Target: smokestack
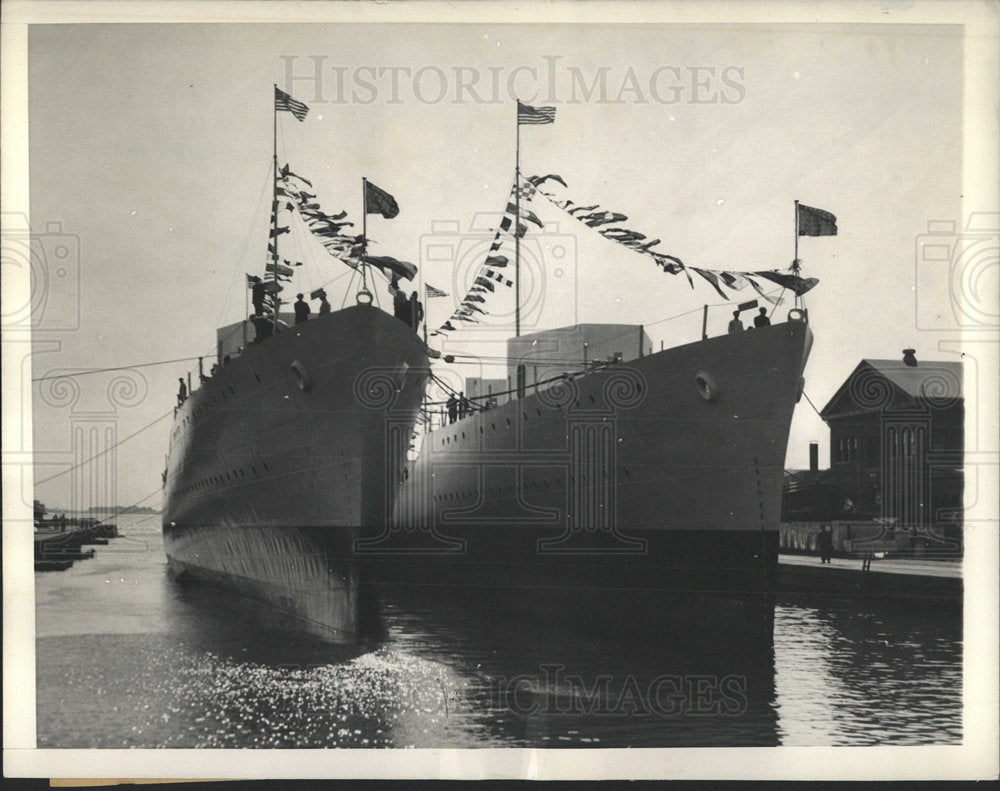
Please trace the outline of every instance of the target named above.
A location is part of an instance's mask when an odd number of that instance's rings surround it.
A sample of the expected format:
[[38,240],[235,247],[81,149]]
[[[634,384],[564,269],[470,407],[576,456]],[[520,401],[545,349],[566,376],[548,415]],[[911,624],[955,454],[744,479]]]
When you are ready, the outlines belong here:
[[915,354],[915,349],[903,349],[903,363],[909,367],[917,367],[918,363]]
[[818,471],[819,446],[818,443],[813,442],[809,444],[809,468],[812,473]]

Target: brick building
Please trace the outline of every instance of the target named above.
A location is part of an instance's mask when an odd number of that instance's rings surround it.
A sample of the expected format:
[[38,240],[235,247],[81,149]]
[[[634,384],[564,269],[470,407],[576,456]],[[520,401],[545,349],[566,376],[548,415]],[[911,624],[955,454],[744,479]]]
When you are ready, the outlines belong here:
[[963,498],[964,407],[961,362],[917,361],[913,350],[905,350],[903,360],[863,359],[819,414],[830,427],[830,468],[824,479],[836,502],[832,518],[886,520],[899,529],[917,532],[926,527],[949,527],[949,534],[960,527]]

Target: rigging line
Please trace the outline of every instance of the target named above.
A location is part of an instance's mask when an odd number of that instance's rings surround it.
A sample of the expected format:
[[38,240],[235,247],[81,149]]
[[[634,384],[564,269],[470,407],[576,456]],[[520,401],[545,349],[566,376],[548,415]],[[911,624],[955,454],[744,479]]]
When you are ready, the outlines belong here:
[[[535,381],[531,387],[536,388],[541,385],[559,381],[564,381],[568,378],[573,378],[578,375],[583,376],[587,375],[594,370],[603,370],[609,366],[602,366],[598,369],[582,369],[569,374],[561,374],[547,379]],[[476,396],[464,396],[467,401],[474,402],[480,399],[486,399],[504,395],[509,395],[517,392],[517,388]],[[455,390],[440,380],[432,373],[431,376],[442,388],[454,395],[458,394]],[[428,401],[427,406],[445,405],[447,401]],[[610,367],[618,367],[618,363],[616,365]]]
[[81,462],[40,481],[35,481],[35,486],[41,485],[48,482],[69,472],[83,466],[113,450],[172,414],[175,411],[172,409],[126,437],[91,457]]
[[[642,325],[644,329],[650,327],[652,327],[664,322],[679,318],[699,312],[703,310],[705,306],[701,306],[684,312]],[[709,308],[713,307],[732,306],[734,303],[728,300],[726,302],[706,304]],[[629,330],[607,339],[608,341],[617,339],[617,338],[632,334],[635,330]],[[778,289],[774,289],[769,293],[773,294]]]
[[462,360],[455,359],[454,362],[464,362],[467,360],[471,362],[482,361],[486,364],[520,363],[529,364],[545,364],[558,365],[581,366],[585,364],[582,359],[569,359],[525,358],[498,356],[482,355],[484,356],[453,354],[449,357],[458,358],[465,358]]
[[31,382],[37,382],[82,376],[97,373],[101,373],[124,370],[190,361],[194,361],[202,358],[207,355],[188,357],[175,359],[131,365],[87,370],[76,373],[69,373],[52,376],[47,375],[32,379]]
[[[641,325],[644,329],[669,321],[699,312],[703,310],[704,306],[702,306],[652,322]],[[631,329],[605,339],[601,342],[609,342],[618,338],[628,336],[634,334],[634,329]],[[706,306],[711,307],[729,306],[735,303],[731,301],[717,303],[710,303]],[[774,289],[767,294],[774,294],[778,289]],[[456,357],[460,355],[451,355]],[[475,355],[466,355],[470,357]]]
[[786,288],[782,286],[781,292],[776,302],[772,306],[771,310],[768,314],[768,318],[775,312],[783,297]]
[[355,277],[358,273],[357,268],[351,266],[351,277],[345,290],[345,291],[341,306],[342,310],[346,305],[347,300],[350,295],[351,288],[353,284]]
[[[131,504],[120,509],[114,513],[98,521],[99,524],[105,523],[112,518],[116,518],[123,513],[145,502],[158,493],[162,493],[163,487],[161,486],[141,499]],[[154,514],[132,525],[134,527],[144,523],[160,515]]]
[[806,392],[805,392],[803,388],[803,395],[807,401],[814,410],[818,416],[822,417],[820,412],[813,403]]
[[[244,270],[248,268],[258,271],[256,267],[248,267],[247,255],[252,236],[252,229],[257,227],[257,223],[269,183],[271,168],[272,163],[268,162],[264,180],[251,220],[251,232],[245,236],[238,259],[239,263],[234,277],[230,281],[230,285],[216,318],[216,326],[220,326],[229,307],[235,288],[235,284],[239,282],[239,277],[245,277]],[[241,316],[242,321],[247,319]],[[242,287],[246,288],[245,282]]]
[[349,268],[340,274],[321,284],[318,288],[325,288],[338,280],[350,274],[353,270]]

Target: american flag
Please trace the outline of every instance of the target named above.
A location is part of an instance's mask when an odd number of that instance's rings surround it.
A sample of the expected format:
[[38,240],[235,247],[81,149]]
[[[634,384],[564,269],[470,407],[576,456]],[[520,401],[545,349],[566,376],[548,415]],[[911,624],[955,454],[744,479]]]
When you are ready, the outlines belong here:
[[300,121],[304,121],[309,109],[307,105],[295,99],[275,86],[275,109],[278,111],[286,111],[290,112]]
[[449,295],[447,293],[429,284],[425,284],[425,292],[427,298],[443,297],[447,297]]
[[518,102],[518,124],[546,124],[553,123],[555,118],[556,108],[551,106],[539,107],[534,107]]

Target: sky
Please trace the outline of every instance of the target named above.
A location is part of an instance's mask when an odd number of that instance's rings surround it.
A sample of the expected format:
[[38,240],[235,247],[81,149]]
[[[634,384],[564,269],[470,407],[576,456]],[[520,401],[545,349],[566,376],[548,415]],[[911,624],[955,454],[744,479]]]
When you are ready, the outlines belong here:
[[[323,209],[360,218],[363,176],[396,196],[398,218],[369,218],[370,251],[418,263],[422,280],[460,298],[512,184],[515,160],[515,99],[557,108],[555,124],[520,129],[521,172],[562,175],[572,200],[629,215],[624,226],[662,240],[657,249],[706,269],[786,269],[794,256],[794,200],[837,215],[839,235],[799,240],[804,275],[821,281],[805,298],[815,341],[805,375],[807,396],[820,410],[862,358],[897,358],[911,345],[920,359],[955,359],[938,342],[953,335],[947,284],[926,277],[914,254],[931,221],[961,221],[963,44],[960,26],[680,25],[229,25],[32,25],[28,38],[30,214],[43,256],[34,296],[45,309],[33,333],[32,378],[70,371],[124,367],[213,354],[216,327],[239,320],[245,313],[245,274],[263,271],[271,172],[273,82],[311,107],[304,123],[283,112],[277,122],[279,158],[313,182]],[[171,412],[178,382],[196,364],[182,362],[73,377],[33,385],[36,497],[54,506],[68,507],[73,474],[61,474],[108,436],[124,439],[96,497],[157,507],[169,429]],[[657,348],[696,341],[700,335],[700,307],[722,301],[711,289],[662,272],[650,259],[610,242],[538,199],[531,205],[547,227],[525,238],[526,330],[583,322],[643,323]],[[285,249],[304,262],[291,294],[326,284],[335,308],[353,297],[349,270],[296,230]],[[495,354],[511,331],[508,304],[497,303],[489,325],[432,343],[447,352]],[[786,467],[807,467],[809,441],[819,441],[821,465],[829,458],[827,429],[805,398],[796,406]],[[441,325],[455,306],[452,297],[428,302],[429,326]],[[709,334],[724,333],[729,309],[712,307]],[[502,368],[466,365],[460,375],[503,376]]]

